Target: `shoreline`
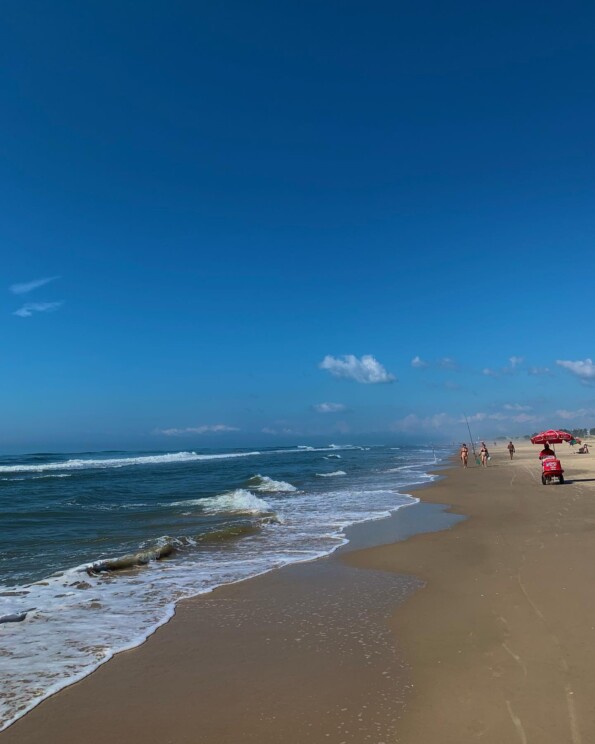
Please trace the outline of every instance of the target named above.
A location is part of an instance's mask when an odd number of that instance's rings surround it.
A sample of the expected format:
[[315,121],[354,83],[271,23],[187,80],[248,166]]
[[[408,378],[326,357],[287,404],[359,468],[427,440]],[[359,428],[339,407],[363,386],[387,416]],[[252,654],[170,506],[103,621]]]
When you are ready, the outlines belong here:
[[[325,552],[313,557],[303,558],[278,566],[267,568],[250,576],[220,584],[208,590],[177,601],[158,624],[153,627],[142,639],[137,639],[134,643],[115,652],[107,659],[101,661],[90,669],[72,677],[66,684],[60,684],[59,688],[48,692],[47,695],[35,701],[0,732],[0,736],[13,729],[15,725],[27,717],[41,705],[53,700],[69,689],[78,686],[94,675],[105,666],[111,664],[122,655],[131,653],[141,648],[163,629],[170,625],[183,604],[208,598],[228,588],[255,581],[272,573],[285,571],[297,566],[314,564],[327,559],[344,550],[348,550],[354,538],[352,534],[358,534],[358,528],[390,522],[406,508],[419,506],[419,500],[414,495],[410,497],[417,500],[413,504],[396,505],[389,513],[349,525],[341,533],[337,531],[335,544]],[[419,482],[395,492],[396,496],[409,496],[408,491],[426,488],[435,482],[436,475],[432,475],[426,480],[430,474],[426,470]],[[373,545],[381,543],[380,539],[374,539],[368,544]]]
[[[584,744],[593,738],[594,653],[592,645],[595,599],[583,591],[595,577],[591,562],[591,531],[595,530],[595,470],[590,459],[563,453],[567,485],[541,487],[535,449],[523,446],[512,463],[498,450],[489,468],[448,468],[446,477],[414,489],[421,503],[399,510],[394,517],[352,526],[353,546],[313,562],[291,565],[180,603],[176,616],[141,646],[120,654],[82,681],[55,694],[0,734],[1,744],[86,740],[92,744],[114,739],[149,742],[304,742],[458,742],[477,739],[492,744],[508,741]],[[415,533],[402,541],[369,546],[374,528],[409,513],[404,531],[413,529],[417,510],[442,522],[442,531]]]

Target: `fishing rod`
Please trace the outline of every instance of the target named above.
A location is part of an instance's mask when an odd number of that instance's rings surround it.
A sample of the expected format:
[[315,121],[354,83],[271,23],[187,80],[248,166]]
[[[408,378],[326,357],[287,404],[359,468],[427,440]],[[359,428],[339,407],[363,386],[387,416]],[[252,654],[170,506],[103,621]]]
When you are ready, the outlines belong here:
[[474,443],[469,424],[467,417],[464,415],[469,434],[473,455],[477,462],[477,455],[475,450]]

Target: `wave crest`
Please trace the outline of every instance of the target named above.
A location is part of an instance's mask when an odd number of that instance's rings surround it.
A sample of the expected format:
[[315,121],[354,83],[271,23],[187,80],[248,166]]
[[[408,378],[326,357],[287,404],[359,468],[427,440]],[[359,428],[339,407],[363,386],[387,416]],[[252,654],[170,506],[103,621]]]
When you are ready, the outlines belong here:
[[321,477],[330,477],[341,476],[346,475],[346,472],[341,470],[340,470],[328,473],[316,473],[316,476]]
[[254,515],[263,514],[271,514],[273,510],[269,503],[264,500],[259,498],[250,491],[245,489],[236,489],[236,490],[213,497],[203,499],[199,502],[205,512],[210,513],[227,512],[241,514],[250,514]]
[[268,476],[264,476],[257,474],[249,479],[248,482],[249,488],[262,492],[293,492],[298,491],[296,487],[289,483],[284,481],[278,481],[274,480]]
[[256,452],[229,453],[206,455],[202,455],[195,452],[183,452],[122,458],[98,459],[72,459],[61,462],[54,462],[35,464],[4,465],[0,466],[0,473],[33,472],[40,472],[60,470],[77,470],[103,468],[117,468],[134,465],[159,464],[188,462],[255,456],[262,453]]

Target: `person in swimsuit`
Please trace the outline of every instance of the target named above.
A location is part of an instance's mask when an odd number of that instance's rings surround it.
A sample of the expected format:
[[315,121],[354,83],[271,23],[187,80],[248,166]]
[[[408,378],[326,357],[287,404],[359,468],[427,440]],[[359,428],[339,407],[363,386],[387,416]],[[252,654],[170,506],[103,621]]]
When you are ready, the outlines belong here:
[[483,441],[482,444],[480,451],[480,457],[481,463],[483,467],[487,467],[488,457],[489,459],[489,453],[486,445]]
[[510,456],[511,461],[515,452],[515,448],[513,443],[511,440],[507,446]]
[[468,449],[466,443],[463,443],[461,447],[460,453],[460,457],[462,462],[462,466],[465,468],[469,467],[468,466]]

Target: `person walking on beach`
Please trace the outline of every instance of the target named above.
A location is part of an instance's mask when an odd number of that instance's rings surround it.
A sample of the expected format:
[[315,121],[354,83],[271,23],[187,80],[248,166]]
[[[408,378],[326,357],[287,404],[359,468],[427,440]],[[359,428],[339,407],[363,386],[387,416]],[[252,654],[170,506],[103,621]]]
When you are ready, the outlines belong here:
[[515,452],[515,447],[512,441],[511,440],[507,446],[510,456],[511,461]]
[[482,444],[480,451],[480,456],[481,464],[483,467],[487,467],[488,457],[489,459],[489,453],[486,445],[483,441]]
[[461,461],[464,468],[468,468],[468,449],[466,443],[463,443],[461,447],[460,454]]

